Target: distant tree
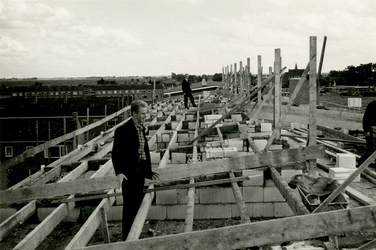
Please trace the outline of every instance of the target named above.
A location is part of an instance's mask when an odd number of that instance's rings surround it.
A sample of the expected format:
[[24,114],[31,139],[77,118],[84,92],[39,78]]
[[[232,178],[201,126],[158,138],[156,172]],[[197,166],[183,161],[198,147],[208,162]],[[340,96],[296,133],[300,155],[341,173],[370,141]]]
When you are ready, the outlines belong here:
[[171,72],[171,78],[173,79],[177,79],[177,75],[173,72]]
[[213,81],[222,81],[222,74],[220,73],[215,73],[213,76]]

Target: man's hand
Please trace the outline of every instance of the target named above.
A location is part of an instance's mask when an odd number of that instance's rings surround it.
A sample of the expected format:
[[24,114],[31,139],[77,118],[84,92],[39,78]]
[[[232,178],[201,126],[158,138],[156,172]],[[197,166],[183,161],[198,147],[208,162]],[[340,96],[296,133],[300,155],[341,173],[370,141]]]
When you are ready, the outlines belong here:
[[122,183],[124,180],[128,180],[126,176],[123,174],[118,174],[117,177],[119,181],[119,184],[118,189],[121,189],[122,187]]
[[159,179],[159,173],[155,172],[152,172],[152,179],[155,180]]

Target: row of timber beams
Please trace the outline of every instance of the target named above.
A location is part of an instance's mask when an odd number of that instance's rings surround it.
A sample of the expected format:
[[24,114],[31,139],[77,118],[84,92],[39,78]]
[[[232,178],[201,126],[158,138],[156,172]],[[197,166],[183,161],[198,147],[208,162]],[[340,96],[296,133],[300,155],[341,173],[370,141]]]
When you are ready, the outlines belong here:
[[372,229],[376,228],[376,206],[366,206],[362,207],[343,210],[330,211],[318,214],[312,214],[258,222],[225,227],[207,230],[143,239],[136,241],[120,242],[75,249],[78,250],[115,250],[126,249],[141,250],[150,249],[157,250],[172,249],[181,250],[189,248],[193,250],[210,249],[237,249],[260,246],[282,242],[296,241],[353,232]]

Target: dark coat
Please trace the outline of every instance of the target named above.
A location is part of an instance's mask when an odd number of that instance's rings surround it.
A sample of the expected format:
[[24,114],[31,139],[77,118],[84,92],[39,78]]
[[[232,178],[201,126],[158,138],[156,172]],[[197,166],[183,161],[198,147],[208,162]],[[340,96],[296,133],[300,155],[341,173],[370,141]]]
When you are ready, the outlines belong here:
[[376,101],[373,101],[369,103],[364,114],[363,119],[363,128],[364,132],[371,132],[372,134],[372,130],[371,126],[376,126]]
[[182,89],[183,93],[191,93],[192,91],[190,85],[191,87],[191,82],[190,84],[189,80],[183,79],[182,84]]
[[114,140],[112,152],[112,161],[116,175],[122,173],[128,178],[133,176],[136,174],[142,174],[145,178],[152,179],[152,170],[151,166],[150,153],[146,137],[144,131],[143,133],[145,141],[145,147],[144,149],[146,154],[147,162],[146,166],[142,169],[140,171],[136,171],[138,166],[139,155],[138,151],[139,143],[138,133],[135,124],[131,118],[127,123],[120,127],[115,130]]

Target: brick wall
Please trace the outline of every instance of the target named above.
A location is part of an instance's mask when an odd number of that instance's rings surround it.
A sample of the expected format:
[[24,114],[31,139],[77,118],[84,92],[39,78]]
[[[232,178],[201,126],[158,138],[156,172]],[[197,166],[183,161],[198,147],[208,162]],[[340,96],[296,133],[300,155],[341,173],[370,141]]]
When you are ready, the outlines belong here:
[[[307,80],[305,80],[294,102],[294,104],[298,104],[296,105],[303,104],[309,104],[309,81]],[[291,78],[289,81],[289,91],[290,97],[293,92],[300,78]]]

